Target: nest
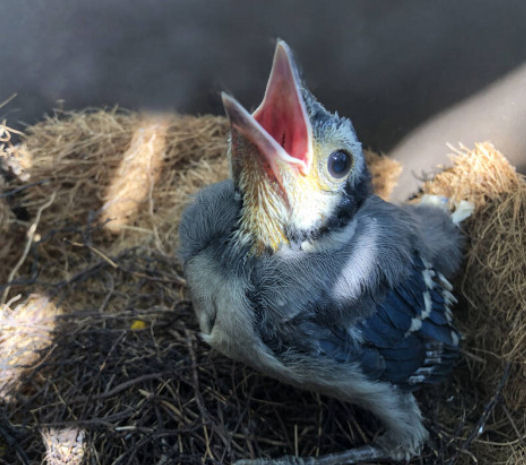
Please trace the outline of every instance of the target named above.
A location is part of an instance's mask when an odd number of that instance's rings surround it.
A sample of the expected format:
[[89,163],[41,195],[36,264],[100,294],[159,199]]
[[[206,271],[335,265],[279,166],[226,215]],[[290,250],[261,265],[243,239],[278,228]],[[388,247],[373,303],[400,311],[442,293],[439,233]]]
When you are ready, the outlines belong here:
[[502,376],[503,366],[510,374],[506,384],[502,386],[503,402],[498,405],[491,421],[486,426],[486,433],[494,439],[479,440],[474,448],[475,455],[487,457],[488,463],[526,464],[526,234],[526,181],[490,143],[476,144],[473,151],[461,146],[452,157],[454,167],[439,174],[423,186],[424,193],[447,196],[452,205],[466,198],[475,204],[475,213],[463,225],[470,240],[464,271],[460,283],[461,292],[466,302],[459,317],[466,338],[465,347],[468,352],[469,376],[463,380],[462,389],[472,389],[487,398],[492,395]]
[[[5,143],[1,165],[8,176],[0,199],[1,231],[6,240],[0,243],[0,297],[3,305],[0,320],[0,361],[10,368],[0,383],[0,463],[78,463],[95,464],[228,463],[239,458],[289,454],[316,455],[343,449],[370,441],[379,429],[373,418],[350,405],[280,384],[213,352],[198,339],[198,330],[179,265],[174,258],[179,214],[193,192],[227,176],[226,150],[227,124],[224,118],[208,116],[143,115],[115,110],[61,114],[28,128],[18,147]],[[470,463],[475,455],[481,463],[524,463],[525,448],[518,436],[525,434],[524,403],[524,345],[520,338],[524,325],[524,311],[512,286],[521,281],[493,268],[491,247],[511,256],[524,277],[524,258],[518,248],[522,237],[509,221],[510,212],[524,215],[524,181],[511,170],[501,171],[503,180],[514,175],[523,197],[496,215],[509,226],[500,246],[493,240],[496,216],[486,209],[504,204],[519,188],[489,190],[483,183],[458,194],[470,200],[482,192],[476,213],[466,226],[472,242],[461,287],[467,301],[458,312],[467,337],[465,361],[452,382],[419,396],[435,443],[417,463]],[[426,192],[463,182],[462,171],[472,180],[507,163],[495,155],[472,176],[468,164],[458,163],[426,186]],[[388,158],[368,153],[367,157],[377,192],[387,198],[401,168]],[[506,312],[516,320],[506,320],[493,299],[494,288],[508,296]],[[485,290],[470,281],[472,276],[484,280]],[[485,242],[478,237],[486,231]]]

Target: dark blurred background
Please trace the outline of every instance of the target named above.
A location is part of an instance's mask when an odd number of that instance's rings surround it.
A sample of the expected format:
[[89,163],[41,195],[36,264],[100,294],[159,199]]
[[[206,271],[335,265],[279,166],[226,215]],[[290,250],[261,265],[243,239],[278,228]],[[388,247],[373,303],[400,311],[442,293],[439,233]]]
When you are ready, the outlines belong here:
[[270,67],[276,36],[285,39],[295,52],[308,85],[324,105],[351,118],[365,146],[395,155],[406,165],[402,196],[414,182],[414,174],[432,166],[447,154],[446,142],[471,144],[478,140],[492,139],[518,166],[526,167],[526,66],[526,2],[522,0],[441,0],[437,1],[405,0],[259,1],[149,0],[2,0],[0,23],[3,38],[0,50],[0,102],[16,92],[19,96],[0,110],[0,118],[7,118],[10,124],[34,122],[58,105],[68,109],[116,104],[131,109],[158,109],[194,113],[222,113],[218,91],[227,89],[249,108],[255,108],[261,99]]

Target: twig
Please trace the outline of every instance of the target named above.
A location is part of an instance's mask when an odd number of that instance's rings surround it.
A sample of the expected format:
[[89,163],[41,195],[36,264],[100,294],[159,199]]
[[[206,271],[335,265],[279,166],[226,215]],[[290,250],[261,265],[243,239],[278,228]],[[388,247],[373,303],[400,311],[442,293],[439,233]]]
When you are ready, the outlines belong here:
[[100,250],[88,244],[81,243],[73,241],[69,241],[73,246],[80,247],[85,247],[100,257],[114,268],[119,268],[119,265]]
[[83,418],[85,414],[88,405],[91,399],[93,399],[93,390],[95,387],[101,376],[101,375],[107,364],[107,361],[114,351],[118,345],[125,337],[127,333],[126,331],[123,331],[116,339],[112,345],[109,351],[108,351],[99,367],[99,369],[93,380],[91,384],[91,388],[87,396],[88,398],[87,402],[85,403],[80,417]]
[[453,465],[458,458],[459,453],[466,453],[468,448],[475,439],[483,433],[485,425],[490,415],[499,401],[500,395],[508,379],[510,373],[511,363],[508,362],[505,366],[503,374],[493,396],[486,405],[481,416],[470,434],[460,447],[457,452],[447,463],[447,465]]
[[503,408],[504,412],[508,419],[517,436],[517,441],[523,444],[524,446],[524,437],[519,430],[514,420],[506,406],[507,405],[503,405]]
[[4,107],[6,105],[10,102],[17,97],[18,94],[16,93],[14,93],[6,99],[0,103],[0,108]]
[[206,455],[209,455],[215,461],[215,457],[210,449],[208,433],[206,427],[206,420],[209,416],[204,404],[199,387],[199,382],[197,370],[197,361],[190,332],[188,330],[186,331],[187,343],[192,365],[192,374],[194,386],[195,396],[198,407],[201,414],[201,421],[204,434],[205,438],[206,449],[206,453],[202,460],[206,460]]
[[[28,230],[27,234],[28,238],[22,255],[17,263],[13,268],[10,273],[8,277],[8,284],[13,280],[13,278],[25,261],[31,248],[42,213],[46,209],[54,202],[56,195],[55,190],[51,195],[48,201],[38,209],[37,214],[35,220],[31,225]],[[5,304],[6,299],[11,286],[9,284],[4,290],[0,303]]]
[[[170,374],[167,372],[158,372],[140,376],[136,378],[129,380],[118,385],[112,389],[103,393],[91,396],[80,396],[76,398],[69,400],[69,404],[81,403],[82,402],[99,400],[114,396],[116,394],[136,384],[141,383],[145,381],[158,378],[166,374]],[[48,404],[47,407],[61,404],[60,403]]]
[[24,450],[20,447],[19,442],[0,425],[0,434],[4,439],[6,441],[7,445],[14,448],[17,454],[24,465],[29,465],[29,459]]
[[18,193],[33,187],[49,183],[49,179],[43,179],[32,183],[24,184],[24,185],[11,190],[0,193],[0,198],[5,198],[18,194]]

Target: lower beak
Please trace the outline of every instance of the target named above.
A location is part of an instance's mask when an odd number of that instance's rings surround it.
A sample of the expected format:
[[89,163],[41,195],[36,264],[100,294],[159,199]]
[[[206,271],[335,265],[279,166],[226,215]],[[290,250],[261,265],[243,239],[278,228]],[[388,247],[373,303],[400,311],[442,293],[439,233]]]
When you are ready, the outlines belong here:
[[[264,164],[270,167],[276,179],[280,182],[280,171],[284,164],[306,175],[309,171],[312,158],[312,129],[301,93],[297,69],[294,63],[288,46],[282,41],[278,41],[274,57],[272,69],[268,82],[264,98],[262,102],[252,115],[232,97],[224,93],[222,95],[223,104],[230,121],[234,138],[236,132],[256,147],[258,155],[263,157]],[[232,159],[241,156],[242,149],[233,144],[232,149]]]

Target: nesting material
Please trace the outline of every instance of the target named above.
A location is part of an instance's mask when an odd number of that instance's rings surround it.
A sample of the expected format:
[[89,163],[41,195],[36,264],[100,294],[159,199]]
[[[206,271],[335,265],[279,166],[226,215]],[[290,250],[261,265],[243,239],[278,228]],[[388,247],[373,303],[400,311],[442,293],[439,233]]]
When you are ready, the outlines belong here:
[[[4,123],[0,123],[0,190],[2,191],[7,188],[6,184],[1,174],[3,172],[7,173],[7,172],[12,171],[17,176],[21,174],[21,170],[12,167],[12,155],[13,147],[11,143],[11,131]],[[0,196],[0,238],[6,234],[14,217],[14,215],[4,198]],[[0,240],[0,260],[2,257],[2,252],[5,247]]]
[[399,162],[384,155],[381,155],[371,151],[365,151],[365,155],[366,161],[371,173],[373,186],[375,193],[383,199],[388,201],[393,190],[396,186],[400,175],[402,171],[402,167]]
[[55,428],[52,428],[42,431],[42,438],[46,448],[45,459],[47,465],[81,465],[83,461],[85,449],[85,443],[84,439],[85,435],[84,431],[74,428],[65,428],[61,429]]
[[486,442],[491,441],[495,444],[489,445],[480,439],[478,446],[487,457],[502,458],[504,464],[525,464],[523,439],[526,434],[526,181],[490,143],[480,143],[472,151],[462,146],[452,157],[453,167],[439,174],[432,180],[424,185],[424,193],[448,196],[452,204],[464,199],[469,200],[476,205],[474,214],[462,225],[470,239],[464,272],[461,281],[461,290],[466,302],[464,311],[458,313],[466,337],[465,348],[472,356],[469,360],[469,377],[464,380],[463,389],[470,391],[474,389],[487,399],[491,397],[502,375],[504,366],[510,363],[510,376],[501,393],[505,404],[496,407],[496,411],[486,427]]
[[[18,238],[14,231],[16,229],[14,222],[16,218],[5,197],[0,195],[0,283],[4,282],[13,264],[15,244]],[[0,194],[8,189],[1,172],[8,173],[11,169],[8,164],[11,158],[11,153],[12,145],[10,141],[11,136],[8,127],[4,124],[0,124]]]
[[32,156],[31,154],[24,145],[10,145],[4,148],[0,162],[0,166],[4,171],[8,171],[22,181],[28,181],[30,176],[29,172],[33,164]]
[[0,305],[0,400],[9,400],[10,394],[19,383],[24,371],[32,369],[34,364],[40,359],[43,350],[51,346],[52,336],[59,310],[46,296],[34,294],[28,297],[26,301],[17,305],[12,309],[7,305]]
[[[11,210],[6,201],[2,198],[0,198],[0,237],[5,237],[9,229],[11,221],[14,219],[14,215]],[[3,244],[0,247],[0,257],[2,256]]]
[[145,116],[138,121],[133,133],[129,147],[123,155],[119,165],[112,178],[104,196],[101,219],[105,228],[114,233],[118,233],[136,216],[139,209],[144,204],[152,216],[154,207],[152,193],[158,180],[165,156],[166,144],[166,135],[170,121],[168,117],[156,116]]
[[208,183],[225,178],[227,174],[225,151],[228,126],[224,118],[209,116],[200,117],[186,116],[147,116],[115,110],[109,111],[92,111],[65,114],[51,118],[29,128],[22,144],[15,148],[15,157],[23,153],[33,161],[33,165],[24,172],[35,186],[19,197],[18,207],[27,211],[32,219],[44,200],[56,191],[56,199],[41,220],[40,228],[48,229],[64,224],[90,224],[94,229],[104,224],[103,230],[123,232],[116,237],[98,237],[99,241],[111,244],[115,251],[151,240],[160,249],[167,253],[173,252],[177,235],[174,223],[189,195]]
[[[22,135],[22,133],[6,125],[5,121],[0,123],[0,170],[5,172],[9,171],[23,181],[27,181],[27,176],[24,171],[31,166],[30,154],[23,150],[20,150],[12,144],[12,135]],[[4,105],[1,102],[0,108]]]

